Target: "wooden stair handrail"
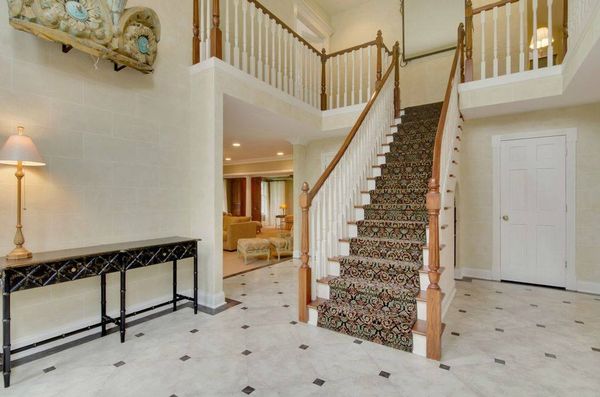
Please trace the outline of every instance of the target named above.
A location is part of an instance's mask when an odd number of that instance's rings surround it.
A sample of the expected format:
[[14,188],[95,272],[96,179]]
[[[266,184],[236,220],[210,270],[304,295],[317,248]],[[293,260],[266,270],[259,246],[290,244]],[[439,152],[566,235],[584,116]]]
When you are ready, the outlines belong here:
[[382,90],[389,77],[396,66],[397,60],[391,63],[381,81],[377,83],[377,88],[373,94],[354,125],[340,148],[331,162],[317,181],[308,194],[308,206],[310,207],[314,198],[318,193],[337,165],[344,155],[371,109]]
[[441,317],[442,293],[439,283],[440,279],[440,249],[439,216],[441,208],[440,184],[441,154],[447,116],[454,85],[460,83],[455,81],[457,73],[457,68],[461,63],[460,78],[464,82],[464,60],[465,32],[464,26],[461,22],[458,28],[458,41],[437,129],[434,146],[432,172],[432,176],[429,181],[428,192],[426,196],[426,204],[429,220],[429,253],[428,274],[430,283],[427,290],[427,357],[436,360],[441,360],[441,347],[442,321]]
[[473,9],[473,15],[476,15],[484,11],[488,11],[492,10],[497,7],[501,7],[507,4],[512,3],[518,2],[520,0],[503,0],[492,3]]
[[335,57],[361,49],[371,47],[369,46],[374,46],[378,43],[377,42],[376,40],[372,40],[358,45],[341,50],[326,55],[327,59]]

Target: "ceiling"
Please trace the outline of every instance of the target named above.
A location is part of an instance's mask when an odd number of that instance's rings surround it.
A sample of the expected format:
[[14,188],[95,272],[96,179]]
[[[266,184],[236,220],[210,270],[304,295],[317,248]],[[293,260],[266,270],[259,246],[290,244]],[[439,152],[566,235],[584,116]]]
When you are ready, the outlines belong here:
[[331,16],[349,9],[356,7],[365,3],[369,2],[371,0],[314,0],[320,6]]
[[[225,94],[224,101],[224,158],[231,158],[231,163],[265,160],[289,159],[292,154],[292,145],[289,141],[294,141],[301,137],[314,137],[316,132],[309,127],[299,122],[261,108],[232,97]],[[240,143],[241,147],[233,147],[232,143]],[[277,152],[283,152],[285,156],[277,156]],[[225,160],[225,164],[230,163]]]

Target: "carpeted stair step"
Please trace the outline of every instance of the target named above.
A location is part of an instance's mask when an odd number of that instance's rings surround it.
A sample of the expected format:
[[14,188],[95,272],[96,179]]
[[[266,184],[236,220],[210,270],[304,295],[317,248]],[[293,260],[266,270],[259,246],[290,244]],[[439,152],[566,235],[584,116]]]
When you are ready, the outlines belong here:
[[410,119],[424,119],[436,117],[440,117],[439,116],[441,112],[443,103],[439,102],[437,103],[428,104],[417,106],[411,107],[404,109],[404,113],[401,120]]
[[416,294],[420,291],[420,270],[422,267],[422,263],[414,262],[405,262],[393,260],[371,258],[356,256],[345,256],[339,258],[340,268],[340,277],[358,278],[359,277],[364,280],[368,280],[386,283],[392,283],[400,285]]
[[390,152],[395,154],[400,153],[404,154],[417,153],[423,153],[423,152],[432,154],[433,150],[433,146],[427,142],[416,141],[412,141],[408,143],[402,142],[393,142],[389,144]]
[[425,161],[432,161],[433,153],[431,150],[422,150],[424,151],[410,152],[401,152],[393,151],[385,153],[386,163],[398,163],[402,164],[409,163]]
[[365,220],[379,220],[404,221],[427,222],[429,218],[424,204],[413,205],[413,204],[408,205],[396,204],[371,204],[363,206]]
[[380,166],[381,174],[383,176],[398,176],[403,178],[418,179],[424,178],[428,179],[431,175],[433,160],[420,160],[422,161],[406,162],[388,162]]
[[359,237],[364,237],[381,238],[407,240],[422,241],[425,243],[426,239],[426,231],[427,223],[423,222],[397,221],[367,220],[363,220],[356,223]]
[[350,247],[350,256],[359,256],[373,258],[388,259],[409,262],[418,262],[423,263],[423,247],[424,245],[422,241],[386,239],[361,237],[349,239]]
[[420,204],[425,205],[425,196],[426,190],[420,189],[413,190],[411,189],[377,189],[369,192],[370,198],[372,204]]
[[357,305],[369,310],[374,310],[397,314],[410,318],[417,309],[416,294],[412,290],[403,288],[403,286],[392,283],[386,283],[358,278],[339,277],[332,280],[328,283],[330,290],[329,295],[330,299],[340,303],[346,303],[352,305]]
[[398,126],[396,133],[395,133],[398,138],[408,137],[409,136],[413,138],[419,138],[424,136],[433,137],[436,135],[439,121],[439,116],[426,119],[418,119],[410,121],[404,121],[400,124]]
[[383,175],[375,178],[375,189],[401,189],[422,190],[427,191],[428,178],[423,176],[413,175],[402,176],[400,175]]
[[396,313],[383,312],[378,310],[369,310],[360,306],[337,302],[333,300],[328,300],[318,304],[318,326],[345,334],[402,350],[412,352],[412,329],[416,321],[416,311],[412,312],[409,317]]

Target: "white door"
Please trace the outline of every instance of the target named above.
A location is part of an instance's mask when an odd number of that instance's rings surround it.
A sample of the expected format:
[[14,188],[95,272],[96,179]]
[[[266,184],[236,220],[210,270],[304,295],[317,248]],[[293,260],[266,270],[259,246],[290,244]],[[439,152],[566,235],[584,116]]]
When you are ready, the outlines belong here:
[[501,146],[500,200],[501,216],[501,278],[505,280],[552,286],[565,287],[566,281],[566,138],[562,136],[502,141]]

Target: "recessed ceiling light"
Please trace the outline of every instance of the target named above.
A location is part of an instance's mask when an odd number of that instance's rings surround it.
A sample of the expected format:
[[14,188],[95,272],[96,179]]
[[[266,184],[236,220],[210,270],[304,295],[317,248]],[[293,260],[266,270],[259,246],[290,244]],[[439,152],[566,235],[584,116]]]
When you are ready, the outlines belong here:
[[241,144],[239,143],[233,143],[232,146],[235,147],[241,147]]
[[232,159],[228,157],[229,158],[225,158],[225,161],[231,161]]
[[278,152],[277,155],[280,156],[284,156],[284,152]]

